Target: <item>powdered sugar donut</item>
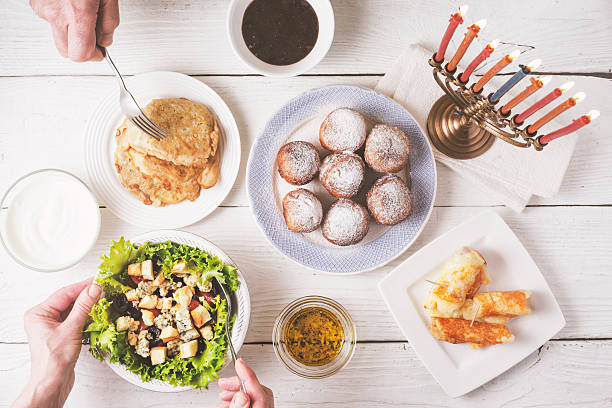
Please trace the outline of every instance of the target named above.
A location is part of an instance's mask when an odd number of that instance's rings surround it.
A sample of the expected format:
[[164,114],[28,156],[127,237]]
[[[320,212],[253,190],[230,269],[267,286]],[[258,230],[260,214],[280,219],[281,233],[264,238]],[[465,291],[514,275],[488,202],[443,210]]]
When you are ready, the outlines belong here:
[[317,229],[321,223],[323,215],[322,205],[318,198],[314,194],[308,190],[301,188],[288,192],[283,199],[283,213],[287,226],[291,231],[298,232],[311,232]]
[[384,124],[378,124],[373,128],[368,136],[364,153],[364,157],[367,164],[375,171],[383,173],[393,173],[398,172],[405,167],[408,161],[410,146],[409,140],[403,131],[395,127]]
[[363,206],[348,199],[340,199],[333,203],[326,215],[322,225],[322,234],[327,240],[336,245],[343,246],[352,245],[361,241],[367,234],[369,227],[369,215],[367,211]]
[[373,185],[368,192],[366,201],[369,211],[379,224],[388,225],[394,225],[407,218],[411,212],[412,202],[409,188],[400,177],[393,175],[385,175],[377,180]]
[[327,190],[332,195],[339,198],[349,198],[353,196],[358,192],[363,180],[365,172],[365,166],[361,157],[353,153],[346,152],[334,153],[328,156],[323,160],[320,171],[319,178],[321,183]]
[[366,139],[367,124],[365,119],[360,113],[348,108],[340,108],[330,112],[320,126],[319,137],[321,145],[330,151],[337,152],[348,151],[353,152],[357,150],[362,146]]
[[320,158],[315,146],[310,143],[302,141],[293,141],[282,146],[277,155],[277,159],[278,171],[281,177],[291,184],[296,185],[303,185],[309,183],[315,176],[318,171],[320,163]]

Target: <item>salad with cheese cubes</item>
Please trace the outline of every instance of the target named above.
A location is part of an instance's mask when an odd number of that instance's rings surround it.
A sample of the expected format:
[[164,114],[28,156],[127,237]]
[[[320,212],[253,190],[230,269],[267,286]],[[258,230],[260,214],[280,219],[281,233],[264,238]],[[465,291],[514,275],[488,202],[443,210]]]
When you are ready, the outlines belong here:
[[103,256],[96,281],[102,286],[103,296],[92,308],[89,321],[83,331],[83,342],[90,345],[90,350],[95,358],[122,364],[130,371],[140,375],[144,382],[154,378],[173,384],[201,388],[218,378],[218,373],[224,366],[227,347],[227,340],[225,335],[226,301],[216,292],[211,280],[216,277],[232,294],[238,287],[237,269],[200,249],[168,241],[163,243],[136,245],[122,238],[111,245],[109,254]]

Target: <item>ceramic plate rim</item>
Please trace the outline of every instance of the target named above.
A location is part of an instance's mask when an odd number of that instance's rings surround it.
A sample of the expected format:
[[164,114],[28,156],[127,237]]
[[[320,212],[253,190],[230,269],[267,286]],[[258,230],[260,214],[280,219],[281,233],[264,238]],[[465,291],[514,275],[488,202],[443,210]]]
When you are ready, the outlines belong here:
[[[499,214],[492,210],[487,210],[461,223],[442,234],[420,249],[378,282],[379,292],[391,314],[415,352],[430,373],[446,393],[451,397],[455,398],[470,392],[495,378],[519,363],[550,339],[564,327],[566,322],[561,309],[548,283],[537,265],[520,240]],[[438,344],[437,340],[432,338],[426,326],[427,335],[424,341],[419,333],[411,330],[416,325],[421,325],[421,315],[414,305],[410,295],[404,293],[405,299],[402,305],[402,311],[406,317],[408,312],[413,321],[418,321],[408,326],[402,324],[396,312],[398,305],[395,301],[393,306],[391,296],[388,292],[407,289],[402,284],[402,289],[398,289],[393,283],[396,275],[401,274],[404,269],[421,256],[432,250],[446,238],[455,234],[473,223],[481,221],[488,218],[490,228],[484,235],[495,229],[503,229],[519,244],[518,248],[526,253],[528,260],[535,266],[538,279],[542,280],[547,293],[555,307],[554,320],[551,321],[551,328],[546,328],[542,330],[547,332],[538,336],[537,345],[527,351],[517,352],[510,362],[503,362],[469,383],[454,382],[447,381],[449,365],[443,362],[441,353],[435,354],[428,351],[428,344]],[[426,272],[412,274],[409,280],[411,286],[420,278],[427,274]],[[462,373],[456,366],[452,372],[456,375]],[[547,338],[541,341],[543,337]]]
[[[165,239],[160,238],[168,235],[176,237],[181,237],[190,239],[200,243],[207,248],[205,250],[215,256],[218,256],[225,263],[230,263],[238,268],[238,276],[240,284],[239,289],[244,301],[244,313],[242,329],[238,334],[238,341],[233,343],[237,354],[244,344],[250,321],[251,308],[250,295],[247,282],[239,267],[224,251],[211,241],[197,234],[181,230],[161,229],[140,234],[129,239],[132,243],[142,243],[146,241],[157,242],[164,242]],[[153,379],[148,382],[143,382],[139,376],[129,371],[122,365],[118,363],[112,363],[107,359],[104,361],[118,376],[132,384],[144,389],[152,391],[171,393],[186,391],[194,389],[192,386],[173,386],[161,380]],[[227,349],[225,365],[217,372],[220,373],[229,365],[231,358],[229,348]],[[232,338],[234,338],[234,326],[232,330]],[[210,251],[211,247],[215,252]]]
[[[160,81],[193,84],[192,90],[202,96],[203,103],[210,107],[217,118],[222,132],[221,144],[227,153],[222,159],[220,181],[215,187],[223,188],[206,197],[205,190],[202,190],[199,197],[193,202],[184,202],[163,207],[146,206],[125,189],[121,184],[116,173],[108,174],[108,169],[104,162],[108,154],[98,148],[97,134],[103,131],[99,127],[100,115],[118,115],[122,116],[118,103],[113,103],[113,99],[118,97],[117,89],[113,86],[113,90],[104,95],[98,102],[88,117],[83,144],[85,166],[90,186],[98,202],[102,202],[115,216],[130,224],[149,229],[172,229],[181,228],[196,223],[209,215],[220,206],[231,192],[239,173],[242,153],[242,147],[239,130],[233,113],[227,104],[216,91],[206,84],[188,75],[170,71],[153,71],[135,75],[127,79],[128,87],[132,81]],[[131,218],[132,209],[119,209],[115,202],[121,198],[113,198],[106,181],[102,180],[104,176],[109,177],[112,187],[124,190],[130,197],[131,204],[148,211],[159,209],[160,216],[154,220],[148,214],[144,220],[139,217]],[[188,214],[177,221],[175,217],[160,217],[169,212],[176,213],[175,207],[183,204],[191,207],[186,207]],[[99,136],[103,139],[105,148],[112,134]],[[223,164],[224,159],[233,164],[224,171]],[[155,91],[150,91],[153,96],[146,101],[160,96]],[[175,97],[179,97],[180,86],[177,91]],[[231,150],[227,150],[231,143]],[[159,217],[162,221],[156,221]]]
[[[433,150],[431,144],[422,127],[406,109],[393,99],[370,88],[353,85],[330,85],[321,87],[313,88],[299,94],[277,109],[270,117],[260,132],[250,149],[246,170],[247,192],[252,216],[255,220],[259,228],[274,247],[286,257],[292,261],[311,270],[330,275],[354,275],[374,270],[383,266],[397,258],[413,245],[423,231],[429,220],[433,211],[434,206],[437,193],[437,168]],[[335,272],[318,269],[303,262],[285,251],[272,239],[271,235],[264,224],[258,217],[254,210],[255,202],[251,189],[251,175],[253,163],[254,151],[263,135],[268,131],[275,116],[292,104],[296,104],[302,99],[313,93],[319,92],[332,88],[336,88],[340,89],[351,88],[376,95],[376,97],[383,98],[403,111],[413,122],[420,132],[427,147],[429,153],[429,157],[432,162],[433,189],[431,201],[430,205],[421,225],[415,235],[409,241],[392,256],[375,265],[363,269],[346,272]]]

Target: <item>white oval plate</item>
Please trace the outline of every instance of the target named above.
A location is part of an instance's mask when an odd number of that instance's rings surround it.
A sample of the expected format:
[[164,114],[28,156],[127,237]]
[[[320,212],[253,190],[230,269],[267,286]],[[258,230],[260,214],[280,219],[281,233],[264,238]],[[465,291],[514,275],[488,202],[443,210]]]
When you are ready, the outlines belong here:
[[[353,86],[330,86],[311,90],[295,98],[279,109],[270,119],[252,147],[247,167],[247,189],[252,211],[258,224],[272,244],[284,254],[300,264],[319,271],[338,274],[349,274],[363,272],[377,268],[394,259],[410,246],[422,231],[433,209],[436,187],[436,169],[432,149],[426,136],[412,116],[400,105],[391,99],[370,89]],[[282,213],[282,198],[289,191],[295,189],[277,175],[276,155],[282,145],[292,140],[306,140],[323,150],[318,140],[318,129],[326,114],[339,107],[349,107],[361,112],[373,122],[386,123],[402,129],[408,137],[411,145],[409,160],[412,201],[412,213],[407,219],[391,227],[380,226],[371,219],[370,230],[364,239],[356,245],[341,247],[330,244],[318,230],[307,234],[294,233],[287,228]],[[312,191],[321,199],[324,208],[328,207],[334,199],[321,185],[317,178],[303,187]],[[362,190],[357,197],[364,195]]]
[[[154,243],[170,241],[199,248],[218,258],[224,263],[238,267],[223,251],[211,242],[197,235],[183,231],[165,230],[158,230],[139,235],[129,240],[133,243],[142,244],[148,241]],[[238,270],[239,287],[233,295],[234,299],[233,305],[237,305],[237,310],[233,310],[236,319],[232,328],[232,342],[237,353],[243,345],[249,325],[251,306],[247,283],[242,273]],[[106,362],[115,373],[127,381],[137,386],[148,390],[160,392],[177,392],[191,390],[191,386],[179,386],[175,387],[158,379],[153,379],[148,382],[142,382],[140,376],[127,370],[122,364]],[[232,360],[228,349],[225,366]]]
[[100,204],[107,206],[114,215],[131,224],[146,228],[159,229],[179,228],[194,223],[205,217],[220,205],[230,191],[236,179],[240,165],[241,145],[237,124],[229,108],[216,92],[201,82],[184,74],[172,72],[152,72],[134,76],[127,79],[127,85],[142,107],[146,106],[153,98],[184,97],[208,106],[217,117],[221,130],[221,135],[218,148],[221,155],[221,163],[219,180],[215,186],[207,190],[202,189],[199,197],[193,202],[187,201],[162,207],[155,207],[144,204],[131,194],[121,183],[114,164],[115,136],[116,130],[124,120],[119,105],[118,91],[113,83],[114,90],[101,101],[90,119],[86,130],[85,153],[85,163],[91,187]]

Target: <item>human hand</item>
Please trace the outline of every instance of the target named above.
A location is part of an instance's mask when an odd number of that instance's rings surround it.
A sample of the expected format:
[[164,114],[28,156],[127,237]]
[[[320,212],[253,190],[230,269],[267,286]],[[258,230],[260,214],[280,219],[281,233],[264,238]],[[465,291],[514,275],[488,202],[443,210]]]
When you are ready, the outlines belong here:
[[57,291],[42,303],[31,308],[24,314],[25,328],[30,348],[31,366],[30,378],[24,390],[12,406],[13,408],[24,407],[36,408],[40,407],[51,408],[62,407],[72,388],[75,379],[74,368],[81,349],[81,333],[92,307],[98,299],[101,293],[101,288],[91,278],[86,280],[63,288]]
[[38,16],[50,23],[56,47],[62,56],[77,62],[82,62],[92,60],[100,60],[104,57],[95,44],[105,47],[112,45],[114,31],[119,24],[119,15],[118,0],[30,0],[30,5]]
[[[225,390],[219,394],[220,398],[223,402],[219,405],[219,408],[274,408],[274,398],[272,390],[260,384],[255,374],[247,364],[241,359],[237,359],[235,367],[238,376],[227,378],[220,378],[218,383],[221,388]],[[247,391],[247,395],[240,391],[240,383],[239,378],[243,380]]]

